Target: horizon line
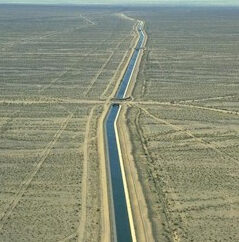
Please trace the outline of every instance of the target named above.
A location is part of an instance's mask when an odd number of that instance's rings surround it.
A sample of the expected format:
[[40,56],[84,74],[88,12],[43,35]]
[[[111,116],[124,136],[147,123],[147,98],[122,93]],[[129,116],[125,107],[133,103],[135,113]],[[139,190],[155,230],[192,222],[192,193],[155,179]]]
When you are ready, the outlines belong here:
[[27,3],[21,2],[23,3],[12,2],[8,2],[10,3],[4,2],[6,3],[0,3],[0,5],[21,5],[40,6],[132,6],[156,6],[175,7],[239,7],[239,4],[224,4],[216,3],[212,4],[200,3],[152,3],[154,2],[150,3],[125,3],[119,4],[121,3],[38,3]]

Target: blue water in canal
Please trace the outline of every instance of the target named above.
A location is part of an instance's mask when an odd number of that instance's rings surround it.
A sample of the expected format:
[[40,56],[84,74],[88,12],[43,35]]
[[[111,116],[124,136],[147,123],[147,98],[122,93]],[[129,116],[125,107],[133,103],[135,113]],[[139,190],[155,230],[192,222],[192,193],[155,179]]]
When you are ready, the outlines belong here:
[[[115,219],[116,240],[119,242],[131,242],[132,238],[127,208],[124,189],[121,170],[118,150],[117,146],[116,137],[114,126],[115,120],[119,111],[120,105],[116,104],[111,105],[111,106],[105,121],[106,140],[106,144],[108,156],[109,161],[110,175],[112,190],[112,195]],[[136,47],[118,90],[116,96],[116,98],[120,99],[125,97],[125,93],[133,71],[137,58],[139,54],[140,48],[143,44],[144,36],[141,30],[141,26],[139,29],[140,37]]]
[[138,29],[139,33],[140,33],[140,37],[134,52],[132,56],[128,66],[125,73],[118,90],[116,94],[116,98],[124,98],[125,93],[127,88],[127,86],[130,80],[130,78],[134,70],[134,66],[135,66],[137,58],[139,54],[140,49],[142,46],[144,40],[144,36],[142,31],[140,30],[142,29]]
[[109,111],[108,117],[106,121],[107,134],[108,150],[108,154],[110,166],[111,180],[112,190],[115,218],[115,222],[117,237],[117,242],[125,242],[132,241],[131,237],[130,226],[129,222],[126,202],[124,189],[121,170],[120,165],[119,157],[116,140],[115,132],[114,127],[114,123],[119,110],[119,105],[112,105]]

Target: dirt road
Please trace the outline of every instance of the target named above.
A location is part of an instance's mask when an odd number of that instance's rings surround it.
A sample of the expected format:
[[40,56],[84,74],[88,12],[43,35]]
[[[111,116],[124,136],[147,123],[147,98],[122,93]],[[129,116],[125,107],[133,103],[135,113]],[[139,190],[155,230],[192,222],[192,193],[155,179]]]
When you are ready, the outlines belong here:
[[[126,178],[127,185],[130,199],[132,215],[134,223],[135,231],[136,241],[154,241],[153,236],[151,224],[149,219],[147,206],[144,195],[142,187],[139,181],[137,170],[135,164],[134,158],[132,154],[132,148],[126,121],[126,114],[128,106],[124,104],[118,118],[117,127],[120,144],[122,159],[124,167]],[[126,96],[131,96],[136,80],[140,65],[141,60],[143,55],[143,51],[141,51],[130,82],[127,91]],[[145,40],[143,44],[143,48],[145,47],[147,40],[147,35],[144,30]]]
[[[122,131],[126,129],[125,124],[126,124],[124,115],[120,114],[119,120],[117,123],[117,127],[124,125],[124,129],[119,129],[119,138],[121,145],[122,150],[123,158],[126,174],[126,179],[130,197],[130,201],[132,208],[133,217],[136,227],[136,241],[153,241],[151,229],[151,225],[148,218],[147,213],[147,208],[141,186],[137,178],[137,172],[135,168],[132,164],[133,158],[129,155],[131,151],[129,148],[130,141],[128,136],[122,135]],[[108,170],[106,161],[106,157],[104,143],[104,132],[103,127],[104,121],[109,109],[110,105],[110,100],[115,94],[122,78],[129,63],[131,57],[133,53],[134,49],[129,50],[129,54],[126,54],[127,61],[123,59],[120,65],[124,65],[122,69],[120,67],[120,74],[114,89],[112,93],[105,102],[104,109],[98,125],[98,147],[100,155],[101,171],[102,193],[102,206],[103,211],[102,222],[102,241],[111,241],[113,232],[111,227],[109,225],[111,220],[109,211],[110,207],[109,197],[109,191],[107,179],[108,179],[107,174]],[[139,67],[139,64],[143,54],[141,51],[134,74],[132,78],[132,82],[135,83],[136,78]],[[131,82],[128,88],[127,95],[131,94],[133,86]],[[135,34],[134,42],[136,47],[138,40],[138,34]],[[119,17],[124,17],[126,16],[120,13]],[[133,21],[132,18],[125,17],[127,19]],[[136,24],[134,27],[136,33],[137,33]],[[133,20],[137,23],[139,21]]]

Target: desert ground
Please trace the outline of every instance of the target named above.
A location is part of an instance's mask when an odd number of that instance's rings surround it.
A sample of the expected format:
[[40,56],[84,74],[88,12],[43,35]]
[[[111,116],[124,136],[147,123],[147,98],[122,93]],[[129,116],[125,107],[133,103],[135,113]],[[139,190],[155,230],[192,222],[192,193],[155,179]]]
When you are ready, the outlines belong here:
[[102,224],[103,210],[101,189],[100,166],[97,139],[99,117],[103,112],[105,103],[111,96],[125,64],[126,64],[135,41],[134,21],[118,14],[119,10],[114,8],[100,9],[76,7],[38,6],[2,6],[0,10],[1,21],[0,30],[0,48],[1,52],[0,65],[0,180],[1,187],[0,194],[0,241],[100,241],[102,236]]
[[239,241],[239,179],[238,175],[239,149],[239,41],[238,37],[239,8],[183,8],[151,7],[138,8],[55,6],[20,6],[1,5],[0,12],[0,203],[0,241],[111,241],[109,198],[103,124],[104,120],[138,38],[135,30],[136,19],[143,20],[147,40],[127,93],[132,99],[121,102],[122,110],[117,124],[137,237],[137,241]]
[[239,153],[239,90],[238,67],[239,41],[238,37],[239,9],[203,8],[161,8],[155,9],[147,8],[142,11],[126,13],[130,16],[144,19],[148,36],[148,40],[137,80],[133,92],[133,101],[128,103],[126,119],[129,130],[133,157],[144,192],[153,228],[154,237],[156,241],[239,241],[238,229],[239,223],[239,179],[238,175]]

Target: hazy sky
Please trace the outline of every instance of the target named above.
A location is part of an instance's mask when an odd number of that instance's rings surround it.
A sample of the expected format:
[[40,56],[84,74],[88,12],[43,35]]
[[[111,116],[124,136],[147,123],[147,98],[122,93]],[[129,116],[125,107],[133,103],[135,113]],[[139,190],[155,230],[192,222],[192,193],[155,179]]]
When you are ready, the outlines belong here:
[[128,3],[133,4],[137,3],[142,4],[146,3],[159,4],[183,4],[204,5],[235,5],[239,6],[239,0],[0,0],[0,3],[31,3],[37,4],[41,3],[46,4],[46,3],[53,4],[68,4],[66,3],[73,4],[93,4],[97,3],[106,4],[112,4],[123,3],[121,4]]

